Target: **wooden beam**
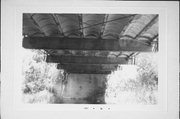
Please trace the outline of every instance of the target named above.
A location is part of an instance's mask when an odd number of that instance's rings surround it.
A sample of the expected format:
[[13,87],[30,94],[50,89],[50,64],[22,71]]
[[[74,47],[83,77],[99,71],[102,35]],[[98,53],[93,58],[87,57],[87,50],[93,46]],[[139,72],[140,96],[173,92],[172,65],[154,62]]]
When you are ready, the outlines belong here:
[[69,71],[67,70],[76,71],[85,71],[83,70],[88,71],[109,71],[117,69],[117,66],[119,65],[113,64],[102,64],[104,65],[100,64],[58,64],[57,67],[57,69],[63,69]]
[[74,74],[107,74],[105,75],[110,74],[111,74],[111,71],[84,71],[86,70],[80,71],[69,70],[66,72]]
[[110,58],[106,57],[101,57],[85,56],[60,56],[52,55],[48,55],[46,58],[46,62],[51,63],[67,63],[82,64],[126,64],[129,62],[125,59],[127,58],[123,58],[117,57],[119,58],[112,57],[114,58],[110,57],[112,58],[108,57]]
[[93,39],[75,38],[69,38],[51,37],[24,37],[23,40],[23,47],[29,49],[52,49],[71,50],[90,50],[109,51],[134,51],[151,52],[153,48],[142,41],[132,40],[121,40],[105,39]]

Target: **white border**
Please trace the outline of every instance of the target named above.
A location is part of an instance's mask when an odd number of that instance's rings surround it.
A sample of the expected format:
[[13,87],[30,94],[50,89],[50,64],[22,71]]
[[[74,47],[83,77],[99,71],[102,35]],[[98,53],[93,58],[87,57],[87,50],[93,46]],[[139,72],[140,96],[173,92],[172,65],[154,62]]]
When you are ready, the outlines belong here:
[[[147,8],[137,7],[108,7],[108,10],[107,7],[77,7],[52,7],[54,8],[48,7],[42,8],[38,6],[38,8],[34,7],[23,7],[19,9],[17,9],[16,14],[16,21],[15,25],[16,33],[15,37],[17,37],[15,41],[15,56],[19,57],[15,57],[15,61],[14,63],[16,68],[15,73],[15,77],[16,83],[14,83],[15,87],[20,87],[22,86],[18,84],[22,84],[19,79],[22,79],[21,74],[21,65],[22,57],[21,59],[22,39],[22,14],[25,13],[55,13],[82,13],[80,12],[87,13],[100,13],[121,14],[129,14],[127,13],[133,14],[137,13],[138,14],[150,14],[152,13],[159,14],[159,25],[160,30],[159,35],[160,33],[159,40],[160,47],[159,50],[159,56],[161,62],[159,62],[159,89],[158,87],[159,96],[158,105],[140,105],[109,105],[76,105],[69,105],[65,104],[61,105],[57,104],[42,105],[38,104],[36,107],[36,104],[32,105],[33,104],[26,104],[26,106],[19,101],[21,101],[19,93],[20,93],[20,89],[16,90],[19,88],[15,88],[15,95],[16,93],[15,99],[15,103],[18,107],[19,106],[21,105],[23,110],[25,109],[32,110],[85,110],[84,108],[88,109],[89,110],[99,110],[102,108],[105,110],[123,110],[121,111],[130,110],[134,111],[139,110],[145,110],[143,111],[149,110],[153,110],[153,111],[157,110],[161,110],[159,106],[166,105],[166,100],[162,100],[167,98],[162,94],[166,94],[164,92],[167,88],[162,86],[165,85],[165,84],[167,76],[162,74],[167,74],[166,70],[164,69],[167,69],[165,64],[167,64],[166,60],[162,59],[166,59],[167,47],[163,47],[166,46],[166,37],[160,34],[167,34],[165,28],[166,30],[166,23],[164,19],[166,19],[164,13],[163,12],[164,8],[151,7]],[[47,108],[42,108],[44,107],[49,107]],[[121,11],[123,12],[118,12]]]
[[[172,62],[168,61],[170,55],[175,56],[169,51],[174,51],[174,48],[177,48],[177,33],[174,37],[174,41],[169,42],[167,39],[172,38],[172,32],[168,29],[172,26],[168,24],[170,19],[168,18],[170,9],[171,10],[177,9],[177,5],[172,2],[167,3],[163,2],[112,2],[77,2],[54,2],[56,3],[44,2],[37,3],[35,4],[32,0],[32,4],[20,3],[15,3],[11,2],[12,4],[8,3],[4,3],[6,7],[7,12],[3,11],[3,13],[11,16],[5,16],[6,20],[10,20],[10,24],[6,24],[9,22],[4,20],[5,25],[1,24],[4,29],[4,36],[2,42],[2,54],[3,58],[2,65],[2,79],[7,78],[5,84],[8,82],[10,86],[2,85],[5,89],[9,89],[6,94],[10,94],[6,96],[1,100],[6,103],[2,105],[2,110],[7,112],[4,114],[8,114],[9,111],[5,108],[5,104],[9,106],[8,108],[12,110],[13,115],[21,118],[25,115],[19,115],[23,113],[29,116],[28,112],[33,113],[38,113],[43,115],[44,110],[45,111],[44,115],[48,115],[52,113],[57,115],[52,115],[58,119],[58,115],[65,116],[67,119],[71,115],[65,115],[61,112],[67,111],[66,114],[72,112],[84,115],[86,112],[98,115],[102,113],[111,115],[121,113],[120,117],[135,117],[144,118],[138,114],[146,114],[153,118],[152,113],[154,114],[163,116],[167,114],[169,109],[172,109],[168,106],[170,101],[176,100],[168,96],[177,97],[173,94],[169,94],[168,91],[177,91],[177,86],[169,85],[177,83],[177,77],[174,77],[174,80],[170,80],[174,76],[168,72],[174,73],[172,71],[172,66],[167,64]],[[32,13],[38,13],[36,12],[43,13],[122,13],[129,14],[127,13],[135,14],[159,14],[159,32],[160,48],[159,52],[160,56],[159,61],[159,96],[158,105],[153,106],[145,105],[147,106],[127,105],[69,105],[45,104],[47,105],[39,104],[22,104],[20,96],[20,88],[21,72],[21,65],[22,27],[22,13]],[[11,35],[5,35],[9,32],[7,31],[10,30]],[[177,59],[174,59],[173,62],[177,64]],[[11,75],[8,75],[8,71],[13,72]],[[173,43],[173,48],[169,46]],[[173,12],[177,15],[177,11]],[[95,107],[95,111],[91,109]],[[103,110],[99,110],[102,106]],[[9,117],[9,114],[4,116]],[[176,18],[174,15],[170,14],[172,16]],[[41,117],[41,116],[38,116],[34,118]],[[10,45],[7,43],[13,43]],[[2,90],[3,94],[5,90]],[[6,102],[10,100],[10,103]],[[43,116],[47,118],[49,116]],[[176,65],[174,68],[177,69]],[[168,10],[168,5],[170,7]],[[93,117],[93,115],[89,115]],[[174,22],[177,23],[177,21]],[[8,98],[11,97],[11,99]],[[128,114],[131,113],[131,115]]]

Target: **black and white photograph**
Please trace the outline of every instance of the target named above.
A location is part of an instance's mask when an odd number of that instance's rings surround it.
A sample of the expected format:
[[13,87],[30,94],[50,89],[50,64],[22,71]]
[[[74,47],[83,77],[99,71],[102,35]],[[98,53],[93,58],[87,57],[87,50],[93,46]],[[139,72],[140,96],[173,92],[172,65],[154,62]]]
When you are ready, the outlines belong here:
[[22,89],[23,97],[23,101],[26,103],[34,103],[79,104],[133,104],[154,105],[158,103],[158,52],[158,14],[67,14],[37,13],[23,13],[23,39],[22,47],[24,48],[23,67],[22,71],[23,79]]
[[179,8],[177,2],[149,1],[60,1],[32,0],[28,2],[25,0],[8,1],[4,0],[2,10],[2,17],[1,58],[0,80],[1,88],[1,113],[0,115],[2,119],[65,119],[91,119],[112,119],[178,119],[179,113],[179,103],[178,99],[179,83],[179,30],[177,26],[179,26]]

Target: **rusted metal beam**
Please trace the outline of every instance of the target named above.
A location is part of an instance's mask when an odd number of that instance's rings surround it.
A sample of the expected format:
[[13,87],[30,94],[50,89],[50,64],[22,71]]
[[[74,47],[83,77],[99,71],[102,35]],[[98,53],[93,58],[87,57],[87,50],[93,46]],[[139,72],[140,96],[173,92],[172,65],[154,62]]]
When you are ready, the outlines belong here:
[[119,58],[113,57],[101,57],[85,56],[62,56],[52,55],[48,55],[46,58],[46,62],[51,63],[67,63],[82,64],[127,64],[128,62],[126,58],[122,58],[118,57]]
[[120,41],[113,39],[93,39],[75,38],[70,38],[52,37],[24,37],[23,40],[23,47],[29,49],[52,49],[71,50],[89,50],[108,51],[132,51],[147,52],[151,52],[152,50],[152,46],[146,44],[146,41],[134,40],[118,40]]

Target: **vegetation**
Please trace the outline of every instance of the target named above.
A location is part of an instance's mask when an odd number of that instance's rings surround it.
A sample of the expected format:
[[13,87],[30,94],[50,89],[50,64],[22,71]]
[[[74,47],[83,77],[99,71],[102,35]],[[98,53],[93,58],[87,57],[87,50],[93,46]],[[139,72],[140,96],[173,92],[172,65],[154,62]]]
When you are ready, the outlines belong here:
[[136,65],[123,66],[119,66],[122,67],[116,71],[111,75],[108,78],[106,94],[106,102],[109,103],[128,104],[157,104],[157,99],[158,83],[157,58],[157,54],[153,53],[143,53],[136,56]]
[[[105,94],[106,96],[106,103],[123,104],[157,104],[158,77],[157,66],[157,58],[156,60],[157,55],[155,53],[150,54],[143,53],[145,54],[139,54],[136,58],[136,65],[121,65],[119,69],[108,76],[107,87]],[[45,63],[45,52],[41,50],[26,50],[24,54],[23,63],[23,68],[22,73],[24,77],[22,87],[23,98],[24,102],[31,103],[52,103],[57,99],[56,94],[54,88],[58,83],[58,88],[60,82],[64,76],[62,71],[56,69],[56,64],[50,63]]]
[[23,90],[23,98],[24,102],[33,103],[51,103],[50,100],[53,95],[52,90],[53,92],[53,85],[55,85],[59,78],[56,78],[63,76],[61,71],[56,69],[56,64],[48,63],[45,62],[45,56],[44,51],[40,50],[28,50],[24,53],[25,55],[23,61],[23,69],[22,73],[24,78],[23,83],[22,92]]

